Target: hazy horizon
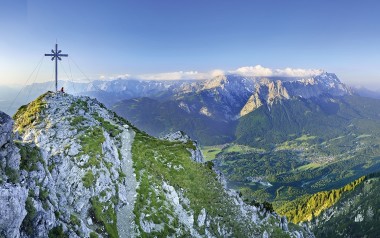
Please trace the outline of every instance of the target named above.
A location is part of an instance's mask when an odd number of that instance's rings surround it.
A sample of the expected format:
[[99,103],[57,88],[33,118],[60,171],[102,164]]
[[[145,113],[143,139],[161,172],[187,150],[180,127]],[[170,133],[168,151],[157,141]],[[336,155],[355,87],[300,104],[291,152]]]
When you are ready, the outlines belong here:
[[[316,73],[313,74],[309,72],[326,72],[324,70],[308,69],[293,69],[289,68],[281,69],[274,69],[266,68],[260,65],[252,66],[241,67],[237,69],[224,71],[219,69],[206,72],[192,71],[167,72],[136,75],[131,75],[127,74],[121,75],[104,76],[100,78],[91,79],[82,77],[83,78],[71,78],[66,75],[59,77],[59,81],[66,81],[78,83],[89,83],[93,81],[131,80],[154,81],[179,81],[192,80],[199,81],[211,79],[216,76],[221,75],[235,74],[243,76],[266,77],[277,77],[281,78],[292,77],[308,78],[320,74]],[[13,89],[20,89],[26,86],[30,86],[34,84],[51,83],[52,87],[53,87],[54,78],[41,80],[38,76],[32,73],[31,78],[35,78],[34,82],[29,79],[27,84],[15,83],[8,83],[0,82],[0,87],[4,88],[7,87]],[[380,91],[380,84],[364,84],[359,81],[348,82],[337,75],[340,81],[348,86],[356,88],[364,88],[370,91],[376,92]],[[328,73],[336,73],[334,72],[327,72]]]

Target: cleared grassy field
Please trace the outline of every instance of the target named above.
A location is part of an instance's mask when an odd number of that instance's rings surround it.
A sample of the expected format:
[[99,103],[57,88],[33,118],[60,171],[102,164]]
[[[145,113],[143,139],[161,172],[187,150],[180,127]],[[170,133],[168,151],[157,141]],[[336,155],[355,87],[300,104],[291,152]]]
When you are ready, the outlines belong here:
[[224,145],[206,146],[202,147],[201,150],[203,154],[205,161],[208,161],[213,160],[220,154],[232,153],[234,152],[243,154],[246,153],[256,152],[259,153],[264,153],[265,151],[264,149],[256,148],[255,148],[248,146],[236,144],[226,144],[228,145]]
[[202,154],[203,152],[204,160],[207,161],[214,160],[218,154],[222,152],[222,146],[205,146],[201,148]]
[[321,164],[317,163],[311,163],[304,165],[297,168],[297,170],[302,171],[313,169],[317,168],[321,166]]
[[231,144],[229,145],[223,149],[224,154],[225,153],[235,152],[242,153],[251,152],[255,152],[262,153],[266,151],[263,149],[254,148],[249,146],[236,144]]

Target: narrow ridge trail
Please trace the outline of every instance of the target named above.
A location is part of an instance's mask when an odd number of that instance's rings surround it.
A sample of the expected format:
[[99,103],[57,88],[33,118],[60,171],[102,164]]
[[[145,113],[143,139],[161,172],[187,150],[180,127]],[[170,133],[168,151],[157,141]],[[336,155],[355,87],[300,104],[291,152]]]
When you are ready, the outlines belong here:
[[135,216],[133,212],[136,198],[137,194],[136,191],[136,187],[138,186],[133,167],[132,153],[131,152],[134,135],[134,133],[131,129],[127,129],[125,125],[121,137],[122,147],[120,151],[122,158],[122,164],[124,165],[122,168],[124,174],[126,175],[125,182],[123,185],[119,186],[119,194],[122,193],[126,201],[126,205],[124,205],[118,209],[117,214],[117,226],[120,238],[125,238],[136,237],[136,231]]

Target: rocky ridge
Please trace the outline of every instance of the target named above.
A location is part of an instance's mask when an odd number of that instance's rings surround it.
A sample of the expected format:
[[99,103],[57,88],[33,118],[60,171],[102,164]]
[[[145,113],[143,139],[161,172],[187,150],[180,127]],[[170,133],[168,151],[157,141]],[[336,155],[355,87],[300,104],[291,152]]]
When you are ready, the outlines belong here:
[[[221,75],[215,77],[211,79],[194,83],[183,85],[176,90],[175,98],[178,102],[180,107],[189,112],[199,112],[207,116],[228,120],[235,120],[253,111],[259,107],[265,105],[269,107],[276,101],[285,100],[299,97],[306,98],[318,97],[327,94],[331,96],[335,96],[352,95],[352,90],[340,81],[335,74],[324,72],[318,75],[303,78],[301,77],[251,77],[231,74]],[[200,95],[202,103],[198,105],[194,103],[187,102],[186,97],[194,97],[194,94]],[[201,112],[207,111],[206,114]]]
[[[121,101],[136,98],[148,97],[152,98],[169,99],[180,99],[189,94],[208,94],[217,98],[216,102],[221,101],[227,106],[220,108],[225,112],[222,117],[229,120],[239,118],[244,105],[248,103],[248,99],[256,92],[256,86],[261,84],[266,81],[271,82],[281,81],[291,97],[296,96],[300,96],[308,98],[322,94],[327,92],[333,96],[353,93],[352,90],[339,81],[336,75],[320,71],[322,74],[305,77],[254,77],[237,74],[224,74],[205,80],[169,80],[165,81],[126,79],[117,79],[108,81],[100,80],[95,80],[91,82],[85,83],[66,81],[58,82],[69,92],[78,95],[86,95],[97,98],[101,102],[107,106],[110,107]],[[44,92],[47,86],[45,83],[29,85],[27,91],[32,91],[32,95],[37,96]],[[217,117],[221,115],[214,112],[210,105],[203,105],[192,109],[198,112],[204,106],[203,111],[210,112],[205,115]],[[263,96],[260,100],[264,100]]]
[[28,194],[28,190],[19,183],[19,175],[20,158],[19,149],[14,145],[12,131],[13,123],[12,119],[7,115],[0,111],[0,236],[11,237],[19,237],[20,233],[19,229],[23,220],[27,213],[25,208],[25,204]]
[[[21,173],[21,180],[25,181],[29,194],[28,198],[35,210],[36,216],[29,218],[37,225],[24,230],[21,226],[22,236],[34,236],[43,237],[64,231],[71,237],[89,236],[96,233],[103,234],[123,234],[123,229],[117,229],[116,218],[116,212],[128,206],[127,191],[131,189],[127,186],[125,173],[133,174],[132,165],[126,161],[131,160],[130,151],[130,145],[133,132],[128,125],[122,126],[121,122],[105,108],[95,100],[84,97],[76,98],[67,94],[53,93],[48,93],[30,104],[25,110],[21,109],[15,116],[15,130],[20,132],[20,138],[22,146],[29,147],[35,146],[39,149],[41,158],[36,160],[35,170],[28,173]],[[29,114],[33,109],[36,114]],[[133,206],[128,209],[133,211]],[[129,143],[129,147],[124,144]],[[132,180],[129,184],[133,184]]]
[[12,120],[1,113],[0,146],[1,175],[0,185],[1,195],[0,234],[6,237],[117,237],[166,236],[219,237],[237,235],[251,237],[275,234],[287,234],[293,237],[313,237],[302,228],[295,226],[288,228],[287,223],[280,217],[260,207],[250,206],[243,203],[236,194],[224,192],[221,185],[215,180],[215,174],[205,165],[196,162],[202,161],[202,156],[197,152],[197,145],[181,132],[167,137],[167,141],[158,140],[143,133],[93,99],[65,94],[48,92],[29,104],[20,108],[14,117],[15,121],[12,134]]

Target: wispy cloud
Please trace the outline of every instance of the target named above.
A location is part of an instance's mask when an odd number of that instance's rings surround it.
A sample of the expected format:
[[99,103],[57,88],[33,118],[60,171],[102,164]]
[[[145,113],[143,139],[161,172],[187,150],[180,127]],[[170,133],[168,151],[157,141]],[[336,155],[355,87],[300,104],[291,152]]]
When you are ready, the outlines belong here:
[[171,72],[152,74],[148,74],[138,75],[137,78],[147,80],[174,80],[193,79],[204,79],[204,73],[201,73],[197,71],[178,71],[176,72]]
[[190,71],[180,71],[170,72],[151,74],[146,74],[138,75],[133,78],[135,78],[143,80],[200,80],[209,79],[215,77],[219,75],[223,75],[225,71],[217,69],[208,72]]
[[225,71],[218,69],[206,72],[192,71],[179,71],[158,73],[144,74],[136,75],[124,74],[107,77],[103,75],[99,77],[101,80],[128,79],[130,78],[144,80],[200,80],[209,79],[215,77],[219,75],[230,74],[236,74],[244,76],[267,77],[308,77],[317,75],[322,73],[324,70],[316,69],[295,69],[291,68],[279,69],[273,69],[264,67],[260,65],[250,66],[241,67],[237,69],[233,70]]
[[207,72],[189,71],[182,71],[172,72],[153,74],[148,74],[138,75],[137,78],[147,80],[187,80],[192,79],[199,80],[208,79],[225,73],[221,70],[214,70],[212,71]]
[[[108,80],[123,79],[127,79],[131,77],[131,75],[129,74],[121,74],[117,75],[113,75],[107,78],[110,79]],[[101,79],[106,79],[106,78],[103,74],[100,78]]]
[[324,72],[322,71],[324,70],[316,69],[295,69],[291,68],[279,69],[274,69],[266,68],[260,65],[255,65],[257,66],[251,66],[241,67],[235,70],[229,71],[229,73],[240,74],[238,75],[249,76],[254,76],[261,77],[259,76],[268,77],[276,77],[274,76],[283,77],[308,77],[318,75]]

